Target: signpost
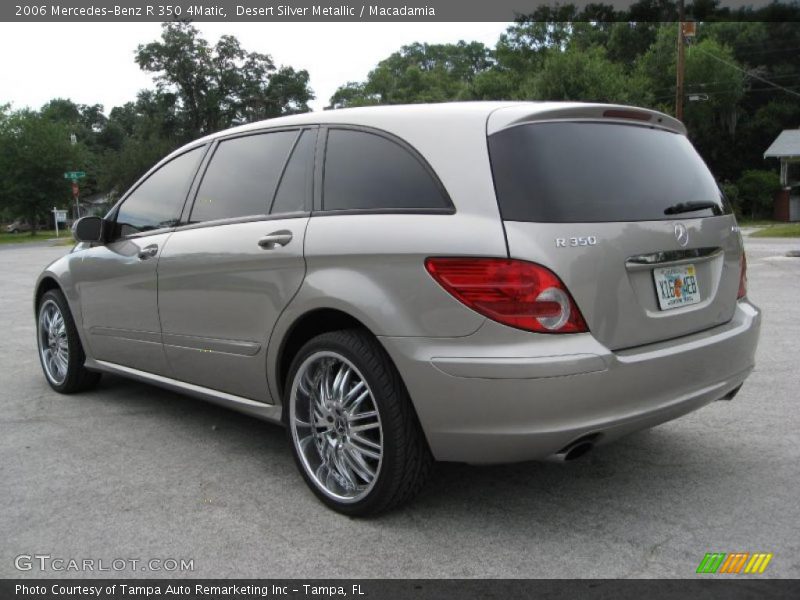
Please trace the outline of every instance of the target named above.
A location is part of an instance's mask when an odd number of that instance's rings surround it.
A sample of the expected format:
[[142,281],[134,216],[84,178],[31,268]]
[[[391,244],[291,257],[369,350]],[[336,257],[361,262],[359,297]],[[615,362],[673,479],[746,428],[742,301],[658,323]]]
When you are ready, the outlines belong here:
[[55,207],[52,210],[54,215],[54,219],[56,235],[57,239],[59,236],[59,223],[66,223],[67,217],[67,210],[60,210]]

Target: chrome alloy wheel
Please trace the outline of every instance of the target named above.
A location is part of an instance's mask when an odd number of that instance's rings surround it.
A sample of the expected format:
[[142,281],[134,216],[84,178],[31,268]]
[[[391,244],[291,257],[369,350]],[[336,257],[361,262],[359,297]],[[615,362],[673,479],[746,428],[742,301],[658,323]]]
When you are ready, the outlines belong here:
[[383,453],[383,434],[379,411],[371,390],[362,374],[348,359],[337,353],[329,351],[318,351],[306,358],[297,370],[291,386],[289,405],[289,423],[293,442],[306,472],[322,493],[339,502],[354,503],[364,498],[373,488],[380,473]]
[[38,326],[39,340],[39,349],[46,376],[56,385],[60,385],[66,380],[69,361],[69,346],[65,321],[60,309],[53,300],[49,299],[42,304],[39,313]]

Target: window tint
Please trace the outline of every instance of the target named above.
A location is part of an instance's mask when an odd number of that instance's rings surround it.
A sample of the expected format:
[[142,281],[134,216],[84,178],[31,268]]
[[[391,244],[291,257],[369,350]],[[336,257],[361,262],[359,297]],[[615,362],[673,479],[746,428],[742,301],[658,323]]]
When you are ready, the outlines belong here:
[[[730,212],[709,169],[684,135],[640,126],[596,123],[539,123],[513,127],[489,136],[489,148],[498,201],[503,219],[515,221],[560,222],[599,222],[656,220],[703,217]],[[711,202],[713,207],[686,212],[667,210],[678,203]]]
[[316,136],[316,131],[306,130],[302,134],[286,167],[270,212],[274,214],[297,212],[307,210],[307,201],[311,198],[313,170],[313,164]]
[[266,214],[282,170],[292,145],[297,135],[297,131],[278,132],[252,135],[223,141],[219,144],[204,175],[195,200],[190,219],[191,223],[220,219]]
[[422,163],[407,150],[397,143],[378,135],[358,131],[331,129],[328,134],[324,174],[323,195],[323,210],[364,209],[436,209],[449,208],[449,203],[437,183]]
[[138,187],[131,194],[121,205],[116,218],[116,237],[124,236],[146,231],[175,225],[180,215],[188,189],[204,150],[202,146],[185,153],[172,160],[153,173]]

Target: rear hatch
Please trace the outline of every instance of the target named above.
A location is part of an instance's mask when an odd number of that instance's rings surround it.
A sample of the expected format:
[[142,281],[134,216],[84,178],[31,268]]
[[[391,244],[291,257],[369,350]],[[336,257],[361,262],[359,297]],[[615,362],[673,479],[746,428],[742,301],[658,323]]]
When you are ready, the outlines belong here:
[[598,112],[596,107],[590,118],[559,114],[557,119],[537,117],[510,123],[489,122],[489,148],[498,202],[507,235],[510,257],[539,263],[553,270],[567,286],[595,338],[611,349],[622,349],[678,337],[726,323],[734,316],[740,279],[741,239],[734,218],[711,173],[684,134],[680,123],[658,113],[627,109]]

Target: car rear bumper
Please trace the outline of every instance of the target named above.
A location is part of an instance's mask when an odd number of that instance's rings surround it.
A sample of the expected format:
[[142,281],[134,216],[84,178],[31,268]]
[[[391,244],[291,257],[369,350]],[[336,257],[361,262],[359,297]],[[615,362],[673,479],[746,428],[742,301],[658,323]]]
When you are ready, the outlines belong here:
[[383,337],[379,338],[397,366],[407,386],[434,456],[440,460],[476,463],[495,463],[539,459],[554,455],[578,439],[592,434],[598,444],[670,420],[727,396],[742,384],[753,367],[760,326],[760,310],[747,302],[739,302],[732,320],[721,326],[676,339],[612,353],[589,334],[554,336],[519,331],[488,321],[473,335],[454,338]]

